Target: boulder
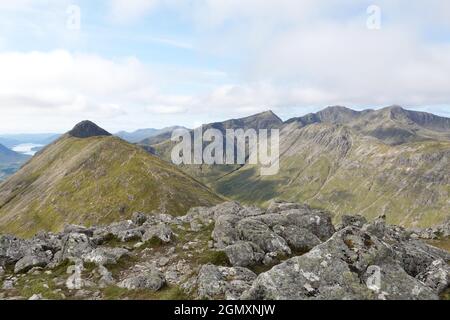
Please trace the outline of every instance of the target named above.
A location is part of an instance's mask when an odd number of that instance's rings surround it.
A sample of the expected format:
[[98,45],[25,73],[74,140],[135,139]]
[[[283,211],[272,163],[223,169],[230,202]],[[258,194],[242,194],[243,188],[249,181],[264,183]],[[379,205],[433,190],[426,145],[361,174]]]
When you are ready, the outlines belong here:
[[174,235],[171,228],[166,224],[165,223],[161,223],[155,226],[152,226],[146,230],[142,238],[143,241],[148,241],[154,238],[156,238],[160,240],[164,243],[168,243],[172,241],[174,239]]
[[264,251],[255,244],[251,242],[239,241],[231,245],[226,247],[224,250],[232,266],[236,266],[245,267],[254,265],[258,263],[262,262],[265,254]]
[[441,260],[436,260],[432,262],[430,266],[424,271],[417,276],[417,280],[418,279],[434,290],[435,293],[439,295],[450,286],[450,266],[444,260],[440,259]]
[[323,242],[315,235],[307,229],[299,227],[295,225],[281,226],[283,225],[278,225],[273,228],[274,232],[280,236],[285,239],[290,248],[298,252],[307,252],[316,246]]
[[0,266],[4,266],[14,264],[25,256],[30,245],[29,241],[19,239],[13,236],[8,235],[0,236]]
[[239,240],[239,235],[236,226],[240,219],[237,215],[228,214],[226,215],[220,215],[216,220],[214,229],[212,235],[213,240],[215,241],[218,248],[223,248],[234,243]]
[[242,299],[375,299],[438,299],[437,295],[427,286],[420,281],[407,274],[395,258],[395,254],[389,245],[383,242],[373,235],[354,227],[348,227],[334,234],[328,241],[316,247],[308,253],[302,256],[292,258],[259,275],[252,285],[252,287],[243,294]]
[[89,263],[94,263],[100,266],[116,264],[121,258],[128,255],[129,251],[123,248],[115,248],[101,247],[93,250],[83,255],[82,256],[83,261]]
[[215,266],[215,265],[208,264],[201,267],[197,278],[198,292],[199,298],[208,299],[221,298],[225,298],[228,300],[234,300],[239,298],[244,291],[250,288],[251,283],[255,280],[256,276],[253,272],[245,268],[239,267],[231,267],[233,268]]
[[62,242],[62,249],[60,255],[60,260],[62,261],[69,260],[74,261],[81,258],[85,254],[91,252],[95,247],[94,243],[90,239],[86,234],[82,233],[71,233],[64,236]]
[[245,218],[240,221],[237,225],[237,230],[241,239],[245,241],[253,242],[265,252],[273,252],[282,255],[289,255],[291,251],[287,244],[285,240],[270,229],[266,224],[261,221],[251,218]]
[[141,226],[147,221],[148,217],[144,213],[138,212],[134,212],[132,216],[132,219],[131,219],[134,224],[138,226]]
[[154,269],[142,274],[138,275],[127,278],[118,284],[119,287],[124,288],[128,290],[144,290],[157,291],[163,287],[165,283],[165,279],[163,274],[159,270]]
[[34,250],[27,255],[21,259],[15,264],[14,271],[16,273],[24,273],[35,267],[46,267],[50,263],[53,256],[52,252],[48,251]]

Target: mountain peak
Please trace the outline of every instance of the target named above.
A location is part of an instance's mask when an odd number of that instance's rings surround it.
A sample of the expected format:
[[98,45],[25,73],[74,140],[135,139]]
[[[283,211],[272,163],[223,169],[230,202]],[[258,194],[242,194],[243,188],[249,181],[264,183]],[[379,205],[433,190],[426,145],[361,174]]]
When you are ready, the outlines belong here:
[[97,136],[111,136],[111,134],[94,123],[88,120],[86,120],[79,123],[70,131],[67,133],[71,136],[79,138],[87,138]]

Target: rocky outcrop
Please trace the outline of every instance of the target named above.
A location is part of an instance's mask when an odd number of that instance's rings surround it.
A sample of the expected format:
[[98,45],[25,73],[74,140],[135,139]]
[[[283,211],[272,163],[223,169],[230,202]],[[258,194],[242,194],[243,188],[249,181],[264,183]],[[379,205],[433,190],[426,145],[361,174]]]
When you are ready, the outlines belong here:
[[157,270],[152,270],[144,274],[135,275],[125,279],[117,285],[120,287],[130,290],[146,290],[157,291],[162,288],[165,283],[165,279],[163,274]]
[[224,250],[233,266],[250,266],[258,263],[271,264],[278,258],[290,255],[294,252],[306,252],[331,237],[335,230],[331,221],[331,215],[323,211],[312,209],[308,206],[290,203],[273,202],[266,212],[253,208],[244,208],[235,203],[228,203],[217,206],[209,210],[209,216],[215,220],[215,227],[212,235],[216,247]]
[[235,300],[239,298],[245,290],[249,289],[252,283],[256,278],[256,274],[246,268],[236,267],[231,268],[212,265],[208,264],[201,267],[197,278],[198,292],[198,297],[210,299],[219,298],[224,296],[228,300]]
[[[210,208],[193,208],[183,217],[174,217],[163,214],[134,214],[131,220],[96,227],[68,226],[60,234],[40,233],[28,241],[10,236],[0,236],[0,297],[16,298],[28,277],[52,280],[52,298],[69,294],[70,298],[93,299],[110,298],[108,294],[119,293],[112,298],[133,297],[147,294],[154,298],[165,285],[164,294],[176,288],[193,299],[390,299],[435,300],[449,288],[450,280],[449,253],[422,242],[414,231],[386,224],[384,215],[370,222],[359,216],[345,216],[336,231],[331,221],[331,214],[301,204],[282,202],[272,202],[267,210],[242,206],[235,202],[229,202]],[[28,298],[48,299],[47,292],[30,292],[27,288]]]

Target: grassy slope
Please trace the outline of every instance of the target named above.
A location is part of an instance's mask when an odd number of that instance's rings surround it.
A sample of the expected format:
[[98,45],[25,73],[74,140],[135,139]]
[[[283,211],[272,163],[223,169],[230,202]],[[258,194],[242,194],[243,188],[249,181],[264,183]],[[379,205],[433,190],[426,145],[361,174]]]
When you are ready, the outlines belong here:
[[383,213],[387,215],[389,222],[409,226],[414,225],[429,226],[443,222],[450,212],[449,156],[450,152],[450,142],[437,142],[429,141],[407,144],[400,146],[390,146],[370,140],[362,139],[354,136],[353,145],[349,152],[343,157],[315,143],[306,143],[293,154],[288,152],[281,158],[280,172],[277,176],[259,177],[259,167],[247,166],[222,179],[209,181],[212,187],[219,193],[246,203],[255,203],[262,205],[273,198],[304,202],[314,206],[328,209],[336,214],[336,220],[343,214],[362,214],[369,218],[373,218]]
[[47,230],[55,231],[60,229],[67,223],[83,224],[87,225],[108,223],[129,217],[136,211],[150,212],[156,210],[176,215],[184,214],[191,206],[208,205],[220,202],[220,198],[200,183],[180,171],[175,167],[151,155],[139,148],[114,137],[96,137],[81,139],[66,136],[45,149],[28,163],[16,174],[0,186],[0,232],[8,232],[24,236],[30,236],[43,228]]

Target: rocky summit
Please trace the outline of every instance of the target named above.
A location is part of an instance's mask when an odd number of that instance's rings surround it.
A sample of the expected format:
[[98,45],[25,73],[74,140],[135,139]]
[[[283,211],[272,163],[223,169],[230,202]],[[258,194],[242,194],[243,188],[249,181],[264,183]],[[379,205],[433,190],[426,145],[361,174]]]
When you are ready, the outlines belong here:
[[450,227],[448,223],[439,227],[439,233],[431,230],[411,230],[387,224],[384,215],[370,222],[361,216],[343,216],[339,225],[332,225],[332,214],[303,204],[273,201],[266,210],[243,206],[235,202],[228,202],[212,207],[198,207],[190,209],[186,215],[176,217],[161,213],[148,214],[135,212],[130,219],[107,225],[87,227],[68,224],[60,233],[41,232],[29,240],[7,235],[0,236],[0,298],[5,299],[267,299],[382,299],[435,300],[448,297],[450,279],[449,252],[430,245],[420,239],[422,234],[433,235],[435,239],[448,236]]
[[94,123],[88,120],[86,120],[77,124],[72,130],[68,132],[68,135],[78,138],[86,138],[98,136],[111,136],[111,134],[105,130],[101,128]]

